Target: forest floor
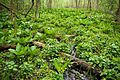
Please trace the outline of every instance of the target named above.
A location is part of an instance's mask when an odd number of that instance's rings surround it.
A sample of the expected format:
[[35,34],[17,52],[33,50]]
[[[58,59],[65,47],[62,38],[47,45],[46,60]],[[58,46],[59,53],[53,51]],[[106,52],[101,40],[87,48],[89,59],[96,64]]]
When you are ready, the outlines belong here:
[[[40,18],[36,19],[29,17],[33,15],[32,13],[26,18],[22,17],[16,20],[16,24],[17,29],[15,30],[13,26],[15,24],[14,23],[10,21],[8,14],[8,13],[4,12],[0,13],[0,52],[0,78],[3,79],[7,80],[16,79],[23,79],[30,80],[28,79],[43,80],[71,80],[75,78],[75,80],[101,80],[101,78],[105,80],[119,80],[120,78],[120,42],[120,24],[116,23],[114,20],[114,16],[98,11],[91,11],[75,9],[45,9],[40,11]],[[95,73],[97,74],[99,75],[95,75]],[[88,75],[90,76],[85,76]]]

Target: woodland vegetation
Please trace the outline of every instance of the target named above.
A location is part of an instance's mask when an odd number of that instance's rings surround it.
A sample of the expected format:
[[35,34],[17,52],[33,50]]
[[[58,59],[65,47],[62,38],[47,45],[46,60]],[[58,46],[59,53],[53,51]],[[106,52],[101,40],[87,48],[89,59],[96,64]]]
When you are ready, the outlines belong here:
[[0,0],[0,80],[120,80],[120,0]]

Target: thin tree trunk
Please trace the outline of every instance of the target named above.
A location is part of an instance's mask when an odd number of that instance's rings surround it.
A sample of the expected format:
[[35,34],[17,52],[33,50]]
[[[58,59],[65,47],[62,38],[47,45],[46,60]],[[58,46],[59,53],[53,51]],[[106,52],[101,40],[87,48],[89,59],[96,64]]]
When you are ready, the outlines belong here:
[[48,0],[50,1],[50,8],[52,8],[52,0]]
[[16,2],[17,7],[16,5],[16,10],[18,13],[19,9],[19,4],[20,4],[18,0]]
[[92,6],[91,5],[91,0],[88,0],[88,3],[87,8],[91,10]]
[[48,8],[52,8],[52,0],[48,0],[48,6],[47,4]]
[[92,7],[92,4],[91,0],[90,1],[90,7],[89,7],[91,11]]
[[[11,14],[10,17],[11,15],[11,20],[13,23],[15,36],[16,37],[17,30],[16,26],[17,27],[16,21],[16,17],[15,14],[12,13],[12,10],[10,14]],[[10,5],[11,9],[15,11],[16,8],[14,2],[15,4],[14,0],[11,0],[10,3]]]
[[[12,5],[14,5],[13,0],[10,0],[10,9],[11,7],[12,11],[14,6]],[[12,22],[13,20],[13,15],[11,10],[10,14],[10,18]]]
[[85,8],[86,4],[86,0],[84,0],[84,3],[83,8]]
[[76,6],[77,9],[78,7],[78,0],[75,0]]
[[3,9],[2,5],[0,5],[0,11],[4,10]]
[[22,5],[21,3],[22,7],[21,10],[23,10],[24,15],[25,13],[25,4],[24,0],[22,0]]
[[40,0],[36,0],[36,6],[35,17],[36,19],[39,18],[39,10]]
[[81,6],[81,2],[82,4],[81,0],[79,0],[78,3],[79,9]]
[[120,0],[119,1],[119,6],[117,12],[116,10],[117,21],[120,22]]
[[14,29],[15,37],[17,37],[17,24],[15,14],[13,17],[13,23]]
[[96,8],[98,11],[99,7],[99,0],[96,0],[96,5],[97,3]]
[[72,9],[74,6],[74,0],[71,1],[72,5]]

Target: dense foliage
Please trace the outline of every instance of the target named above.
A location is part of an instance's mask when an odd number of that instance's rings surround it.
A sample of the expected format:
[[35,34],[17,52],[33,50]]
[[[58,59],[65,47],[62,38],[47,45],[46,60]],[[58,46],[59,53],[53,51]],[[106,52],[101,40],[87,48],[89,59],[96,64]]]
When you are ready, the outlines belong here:
[[[77,57],[84,60],[88,62],[95,67],[97,67],[101,69],[101,76],[102,76],[104,80],[110,80],[108,79],[116,80],[114,79],[119,80],[120,78],[120,45],[120,25],[114,22],[114,20],[113,16],[101,12],[80,10],[78,9],[45,9],[40,11],[40,18],[36,19],[30,17],[17,19],[17,32],[16,34],[14,30],[13,23],[9,20],[9,16],[7,13],[3,13],[5,12],[0,13],[0,45],[7,44],[17,44],[16,49],[9,49],[9,51],[0,52],[0,76],[1,80],[22,79],[30,79],[51,80],[63,80],[63,74],[66,69],[70,67],[71,63],[69,59],[70,58],[64,58],[59,56],[59,53],[62,52],[69,54],[71,54],[71,46],[73,45],[77,45],[76,47]],[[41,49],[31,44],[32,41],[39,41],[45,44],[45,47]]]

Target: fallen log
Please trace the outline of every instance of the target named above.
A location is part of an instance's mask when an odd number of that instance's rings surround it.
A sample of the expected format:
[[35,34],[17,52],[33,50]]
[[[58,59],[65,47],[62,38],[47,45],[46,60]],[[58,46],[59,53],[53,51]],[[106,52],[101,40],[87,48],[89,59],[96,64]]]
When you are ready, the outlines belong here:
[[12,45],[9,44],[5,45],[1,45],[0,47],[0,51],[8,50],[10,48],[15,49],[16,47],[16,45]]
[[68,54],[62,52],[62,53],[59,54],[63,57],[67,57],[71,59],[73,63],[71,67],[71,69],[75,69],[75,70],[80,72],[83,71],[89,72],[91,74],[100,79],[101,79],[100,73],[101,75],[101,70],[97,68],[95,68],[87,62],[78,58],[72,56]]
[[[11,44],[7,44],[5,45],[0,45],[0,51],[2,51],[7,50],[11,48],[11,49],[15,49],[16,47],[16,45]],[[38,41],[34,41],[31,43],[39,48],[41,48],[45,47],[45,44],[41,42]]]

